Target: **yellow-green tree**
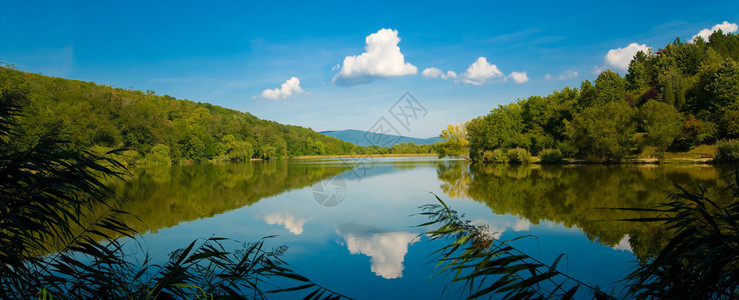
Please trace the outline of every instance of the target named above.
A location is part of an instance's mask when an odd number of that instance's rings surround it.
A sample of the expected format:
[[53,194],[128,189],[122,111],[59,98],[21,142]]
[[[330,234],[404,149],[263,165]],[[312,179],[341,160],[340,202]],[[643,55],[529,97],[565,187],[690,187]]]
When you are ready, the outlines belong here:
[[468,123],[458,124],[451,124],[447,126],[447,129],[443,130],[439,137],[445,140],[437,146],[437,153],[440,158],[444,157],[459,156],[469,159],[469,141],[466,127],[469,122]]

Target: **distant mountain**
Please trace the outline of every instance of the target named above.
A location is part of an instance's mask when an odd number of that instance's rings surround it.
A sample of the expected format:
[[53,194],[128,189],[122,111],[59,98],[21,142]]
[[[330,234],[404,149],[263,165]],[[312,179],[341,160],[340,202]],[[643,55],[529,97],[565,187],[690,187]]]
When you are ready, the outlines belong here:
[[[442,141],[440,137],[433,137],[424,139],[420,138],[409,137],[385,134],[374,134],[370,132],[358,130],[342,130],[338,131],[323,131],[320,133],[330,136],[335,137],[341,140],[361,146],[366,146],[377,145],[390,147],[396,144],[411,142],[419,145],[430,144]],[[382,141],[380,142],[372,142],[374,141]]]

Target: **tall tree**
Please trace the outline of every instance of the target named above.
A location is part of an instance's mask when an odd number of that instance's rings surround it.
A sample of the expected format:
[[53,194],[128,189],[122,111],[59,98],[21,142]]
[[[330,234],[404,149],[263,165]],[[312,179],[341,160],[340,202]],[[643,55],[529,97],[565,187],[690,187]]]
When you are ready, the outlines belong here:
[[581,113],[575,115],[568,129],[568,134],[573,140],[583,155],[589,159],[600,162],[614,162],[621,161],[628,153],[631,138],[635,131],[634,112],[624,100],[619,102],[611,102],[599,107],[591,107],[586,109]]
[[595,82],[595,93],[596,99],[594,104],[597,106],[613,102],[619,102],[624,100],[626,96],[626,82],[619,74],[609,69],[599,74]]
[[646,139],[649,144],[658,148],[660,155],[660,161],[664,160],[665,151],[681,133],[683,123],[682,116],[674,106],[653,100],[650,100],[640,108],[638,115],[640,124],[646,133]]

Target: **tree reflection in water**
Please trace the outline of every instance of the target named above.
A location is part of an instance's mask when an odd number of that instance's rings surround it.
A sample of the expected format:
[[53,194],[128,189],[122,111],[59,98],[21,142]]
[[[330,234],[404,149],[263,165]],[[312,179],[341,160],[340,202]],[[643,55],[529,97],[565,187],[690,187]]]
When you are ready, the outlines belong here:
[[458,161],[444,161],[437,165],[437,176],[442,181],[441,189],[450,198],[468,198],[486,205],[497,215],[509,214],[525,218],[532,224],[537,225],[544,221],[551,221],[562,224],[568,228],[577,227],[591,240],[617,249],[632,251],[641,260],[654,254],[666,241],[666,233],[654,224],[614,221],[620,219],[647,217],[645,213],[634,211],[617,211],[602,208],[650,208],[665,200],[668,192],[676,185],[693,188],[699,185],[716,194],[732,170],[723,168],[701,165],[522,165],[474,164]]

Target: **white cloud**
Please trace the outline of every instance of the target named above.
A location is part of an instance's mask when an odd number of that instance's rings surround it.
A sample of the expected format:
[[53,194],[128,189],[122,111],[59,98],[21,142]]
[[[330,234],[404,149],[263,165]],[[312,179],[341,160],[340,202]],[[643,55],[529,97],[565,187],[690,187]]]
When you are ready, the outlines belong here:
[[440,69],[432,67],[428,68],[427,68],[421,72],[421,75],[428,78],[436,78],[440,77],[443,73]]
[[377,32],[366,37],[366,41],[365,52],[359,55],[345,57],[339,72],[334,78],[334,83],[347,86],[362,83],[367,83],[379,78],[397,76],[412,75],[417,73],[417,68],[411,64],[406,62],[398,46],[400,40],[397,30],[383,28]]
[[632,247],[630,243],[630,238],[629,234],[626,234],[619,242],[619,243],[612,248],[615,250],[619,250],[633,252]]
[[579,76],[579,72],[571,70],[570,70],[565,71],[565,72],[555,76],[549,75],[551,74],[546,74],[545,77],[546,80],[551,80],[555,79],[560,80],[565,80],[575,78]]
[[595,65],[592,70],[591,73],[595,75],[599,75],[601,73],[606,70],[606,66],[604,65]]
[[642,51],[648,53],[651,48],[644,44],[631,43],[627,47],[623,48],[618,48],[609,50],[604,59],[606,64],[618,70],[625,71],[628,69],[629,64],[638,51]]
[[470,65],[466,71],[462,76],[462,82],[468,84],[477,85],[481,85],[485,83],[488,79],[502,77],[503,73],[498,69],[496,65],[491,65],[485,57],[479,57],[474,63]]
[[720,29],[724,34],[736,32],[739,28],[739,26],[735,23],[729,23],[725,20],[723,23],[714,25],[711,29],[703,29],[697,34],[693,36],[692,40],[695,40],[698,36],[702,37],[704,41],[708,41],[711,34],[716,31]]
[[300,235],[303,231],[303,227],[307,219],[297,219],[292,215],[288,213],[283,214],[281,213],[274,213],[264,217],[266,223],[272,225],[276,224],[284,226],[288,230],[292,233],[296,235]]
[[270,89],[263,90],[260,97],[271,100],[277,100],[286,99],[295,94],[300,94],[305,92],[300,86],[300,81],[297,77],[292,77],[282,84],[280,88]]
[[521,84],[529,81],[529,79],[527,75],[527,72],[516,72],[514,71],[507,77],[513,80],[515,84]]
[[450,70],[445,73],[439,69],[434,67],[429,67],[422,71],[421,75],[427,78],[434,78],[449,79],[453,79],[457,78],[457,74],[454,72]]
[[339,227],[338,232],[346,241],[346,245],[351,254],[363,254],[370,257],[371,271],[377,275],[387,279],[400,278],[402,276],[404,257],[408,251],[408,246],[415,241],[416,234],[405,232],[378,232],[373,228],[351,224],[346,224]]
[[512,227],[513,230],[516,231],[526,231],[530,229],[531,222],[526,219],[519,219]]

